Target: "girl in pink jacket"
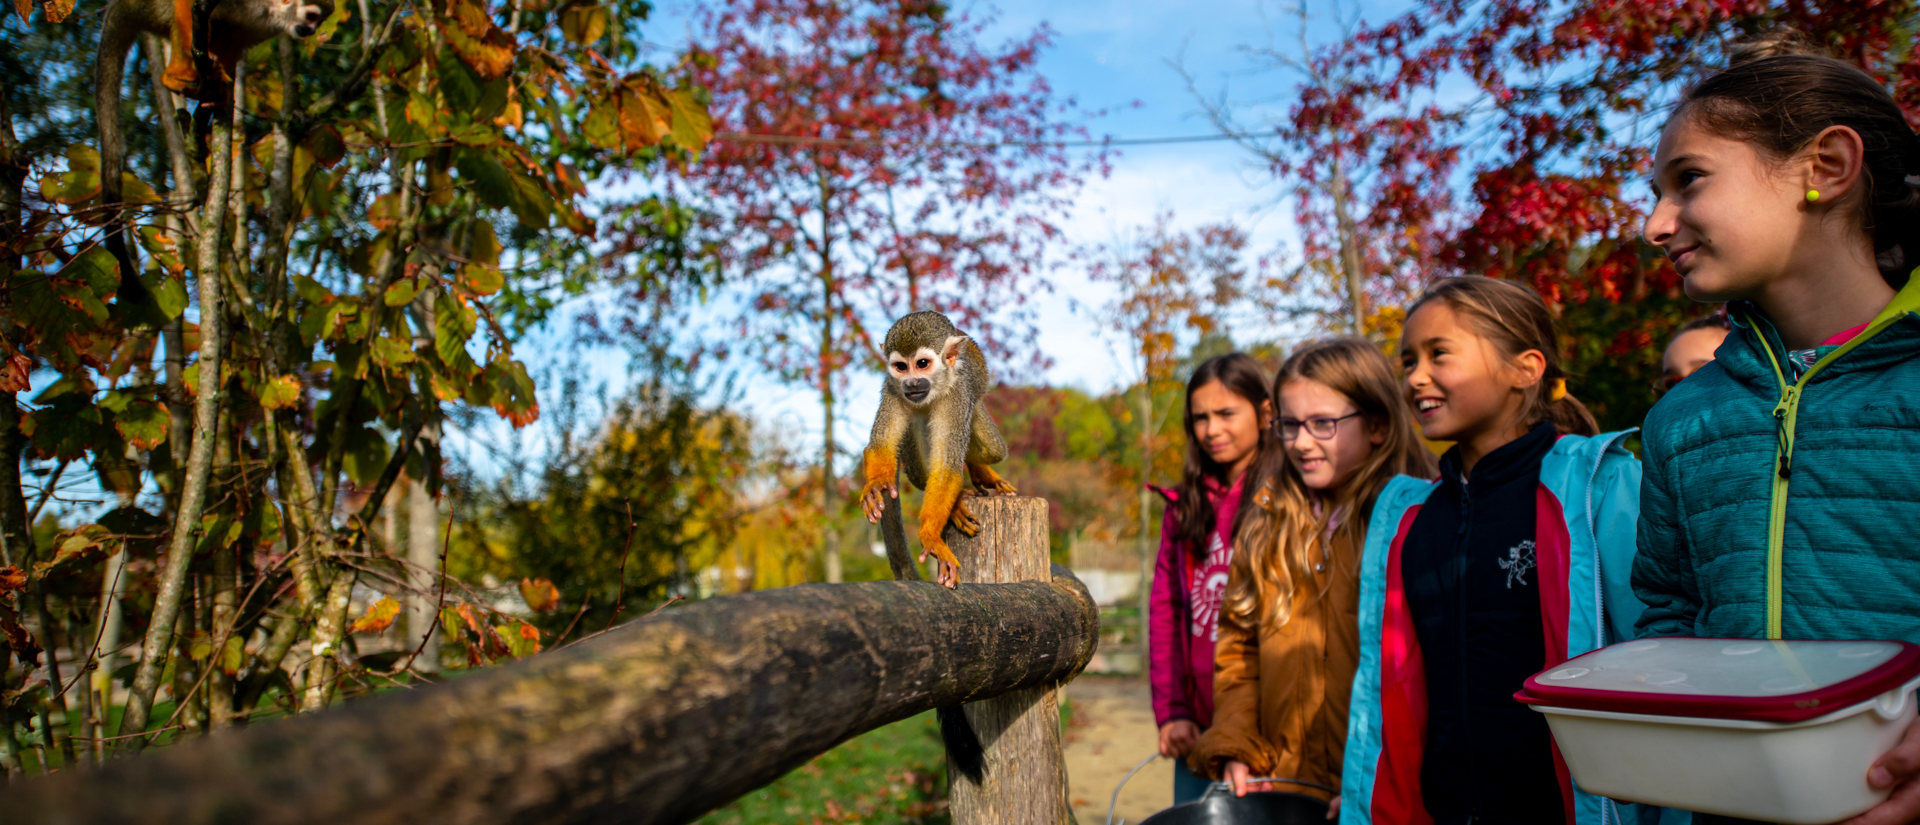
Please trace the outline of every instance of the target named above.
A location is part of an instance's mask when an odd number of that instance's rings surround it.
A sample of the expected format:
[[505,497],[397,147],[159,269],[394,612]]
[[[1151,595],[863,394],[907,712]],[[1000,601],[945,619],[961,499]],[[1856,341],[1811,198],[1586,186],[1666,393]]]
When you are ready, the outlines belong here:
[[1220,609],[1229,574],[1236,520],[1250,489],[1244,477],[1275,440],[1271,430],[1273,410],[1266,377],[1252,357],[1237,352],[1204,361],[1188,381],[1185,426],[1188,444],[1182,481],[1173,489],[1154,487],[1167,501],[1149,606],[1149,672],[1161,754],[1175,761],[1175,805],[1200,797],[1208,781],[1189,772],[1184,759],[1212,719],[1215,646]]

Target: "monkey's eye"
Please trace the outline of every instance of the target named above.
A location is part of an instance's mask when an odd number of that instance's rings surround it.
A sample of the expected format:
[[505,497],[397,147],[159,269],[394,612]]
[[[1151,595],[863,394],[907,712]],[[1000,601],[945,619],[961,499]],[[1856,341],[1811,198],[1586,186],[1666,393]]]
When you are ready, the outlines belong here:
[[916,363],[916,367],[920,369],[926,369],[930,367],[931,363],[930,359],[921,358]]

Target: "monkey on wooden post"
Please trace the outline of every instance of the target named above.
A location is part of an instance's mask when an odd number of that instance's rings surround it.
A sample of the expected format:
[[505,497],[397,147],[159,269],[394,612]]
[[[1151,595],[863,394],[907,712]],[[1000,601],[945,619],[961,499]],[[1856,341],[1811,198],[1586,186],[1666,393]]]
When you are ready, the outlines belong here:
[[1016,489],[987,466],[1005,459],[1006,444],[982,402],[991,377],[980,348],[939,312],[923,311],[904,316],[893,325],[882,344],[887,357],[887,373],[869,444],[864,453],[865,481],[860,503],[871,523],[898,516],[897,506],[888,513],[887,498],[899,498],[898,473],[903,468],[909,481],[926,492],[920,512],[921,562],[930,554],[939,561],[938,583],[950,588],[958,586],[958,561],[940,534],[948,522],[967,536],[975,535],[980,527],[962,498],[969,485],[978,492],[1012,494]]
[[[203,101],[226,102],[233,69],[246,49],[284,33],[300,39],[310,35],[334,10],[332,0],[207,0],[201,43],[219,77],[201,78],[196,67],[194,0],[111,0],[105,11],[95,70],[96,114],[100,137],[101,203],[114,212],[104,243],[120,263],[121,277],[117,303],[130,306],[150,300],[127,244],[122,177],[125,159],[124,135],[120,128],[122,78],[127,57],[136,38],[144,32],[167,39],[171,51],[163,81],[168,88]],[[171,106],[157,101],[158,116],[172,117]]]

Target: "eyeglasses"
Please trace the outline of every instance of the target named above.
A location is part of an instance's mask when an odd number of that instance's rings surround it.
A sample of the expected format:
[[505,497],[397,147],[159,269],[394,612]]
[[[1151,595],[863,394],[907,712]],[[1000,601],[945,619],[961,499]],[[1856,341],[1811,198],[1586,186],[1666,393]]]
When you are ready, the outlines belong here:
[[1311,436],[1317,440],[1328,440],[1334,438],[1337,432],[1339,422],[1362,414],[1357,412],[1338,417],[1316,417],[1304,420],[1285,418],[1279,419],[1278,426],[1283,440],[1292,441],[1296,439],[1303,426]]

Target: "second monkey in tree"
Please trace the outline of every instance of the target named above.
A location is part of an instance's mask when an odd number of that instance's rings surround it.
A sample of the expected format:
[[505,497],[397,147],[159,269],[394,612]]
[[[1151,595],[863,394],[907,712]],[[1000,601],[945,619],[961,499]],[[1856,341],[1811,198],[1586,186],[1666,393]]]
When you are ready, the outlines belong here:
[[861,505],[871,523],[880,521],[886,510],[887,496],[899,497],[898,477],[900,469],[925,495],[919,516],[923,563],[929,553],[939,561],[938,582],[948,588],[958,586],[958,561],[941,535],[948,523],[967,536],[975,535],[980,527],[962,498],[970,486],[979,493],[1014,493],[1016,489],[988,466],[1006,458],[1006,443],[982,404],[991,377],[980,348],[940,313],[922,310],[897,320],[883,342],[888,371],[866,453]]

